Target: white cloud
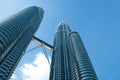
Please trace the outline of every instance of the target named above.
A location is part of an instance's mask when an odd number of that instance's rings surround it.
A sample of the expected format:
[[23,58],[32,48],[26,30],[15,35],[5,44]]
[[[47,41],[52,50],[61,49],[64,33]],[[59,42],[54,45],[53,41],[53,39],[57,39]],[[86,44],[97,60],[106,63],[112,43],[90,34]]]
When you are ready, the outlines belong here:
[[[35,60],[31,63],[25,64],[22,66],[21,71],[23,75],[23,80],[49,80],[49,79],[50,65],[49,65],[45,56],[43,53],[39,53],[38,55],[37,53],[37,56]],[[51,62],[50,58],[49,56],[49,59]]]

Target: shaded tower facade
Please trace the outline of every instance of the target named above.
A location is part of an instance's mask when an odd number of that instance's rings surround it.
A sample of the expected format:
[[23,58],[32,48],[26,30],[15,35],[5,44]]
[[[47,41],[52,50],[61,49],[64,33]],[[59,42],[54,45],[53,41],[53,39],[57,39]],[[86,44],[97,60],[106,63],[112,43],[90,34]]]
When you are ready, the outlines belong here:
[[39,27],[40,22],[41,23],[43,16],[44,12],[43,12],[42,8],[38,8],[38,7],[33,6],[31,7],[30,7],[19,12],[14,15],[13,15],[0,23],[0,80],[8,80],[12,74],[21,58],[24,54],[24,52],[29,44],[32,38],[36,31]]
[[79,34],[76,32],[71,31],[68,26],[68,25],[63,22],[61,22],[58,26],[57,30],[55,34],[54,43],[54,48],[52,56],[51,68],[50,75],[49,79],[52,80],[97,80],[97,77],[91,63],[84,46],[81,39],[80,38]]

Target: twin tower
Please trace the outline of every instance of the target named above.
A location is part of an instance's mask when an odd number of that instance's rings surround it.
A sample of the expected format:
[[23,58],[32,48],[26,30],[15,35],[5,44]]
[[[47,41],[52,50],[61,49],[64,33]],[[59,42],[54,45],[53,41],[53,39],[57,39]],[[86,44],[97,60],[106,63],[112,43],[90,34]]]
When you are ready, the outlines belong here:
[[[0,23],[0,80],[9,80],[11,76],[19,62],[22,56],[24,55],[25,51],[29,44],[32,39],[37,40],[37,39],[33,37],[39,26],[43,18],[44,11],[42,10],[44,9],[37,7],[33,6],[19,12],[14,15],[13,15]],[[81,39],[78,33],[74,31],[71,31],[67,24],[63,22],[61,22],[58,26],[55,34],[54,41],[54,45],[52,51],[52,59],[51,63],[49,80],[98,80],[92,65],[86,51]],[[50,47],[50,45],[46,43],[44,45],[48,47]]]

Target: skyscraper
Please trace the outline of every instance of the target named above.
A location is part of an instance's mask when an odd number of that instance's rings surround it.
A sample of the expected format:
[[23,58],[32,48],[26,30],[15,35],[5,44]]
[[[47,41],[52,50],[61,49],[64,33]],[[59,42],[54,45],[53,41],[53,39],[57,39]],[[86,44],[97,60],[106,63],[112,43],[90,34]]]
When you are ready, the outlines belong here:
[[17,65],[21,58],[24,54],[24,52],[29,44],[32,38],[36,31],[39,27],[40,22],[41,23],[43,16],[44,13],[42,8],[38,8],[38,7],[33,6],[31,7],[30,7],[19,12],[14,15],[13,15],[2,22],[0,24],[0,80],[8,80],[12,74]]
[[50,75],[49,79],[52,80],[97,80],[97,77],[94,70],[87,53],[81,39],[80,38],[79,34],[76,32],[71,31],[68,26],[68,25],[63,22],[61,22],[58,26],[57,30],[55,34],[54,43],[54,48],[52,56],[51,68]]

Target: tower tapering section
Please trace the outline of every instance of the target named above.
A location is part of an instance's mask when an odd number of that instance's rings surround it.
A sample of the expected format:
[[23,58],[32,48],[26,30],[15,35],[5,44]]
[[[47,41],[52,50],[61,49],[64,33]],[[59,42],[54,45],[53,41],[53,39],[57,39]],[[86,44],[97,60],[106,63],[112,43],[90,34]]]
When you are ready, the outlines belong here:
[[40,22],[41,23],[43,16],[44,13],[42,8],[37,7],[33,6],[31,7],[30,7],[19,12],[14,15],[13,15],[2,22],[0,24],[0,80],[8,80],[12,74],[14,70],[19,62],[21,58],[24,54],[24,52],[29,44],[33,36],[39,27]]
[[84,46],[81,39],[80,38],[79,34],[76,32],[72,32],[67,24],[63,22],[61,22],[58,26],[57,30],[55,34],[54,41],[54,48],[52,56],[51,67],[49,80],[97,80],[97,77],[91,63]]
[[92,65],[88,55],[83,44],[82,40],[80,38],[79,34],[77,32],[73,31],[74,32],[70,32],[68,36],[69,36],[69,52],[70,50],[69,55],[70,68],[71,74],[71,80],[97,80],[97,77]]

